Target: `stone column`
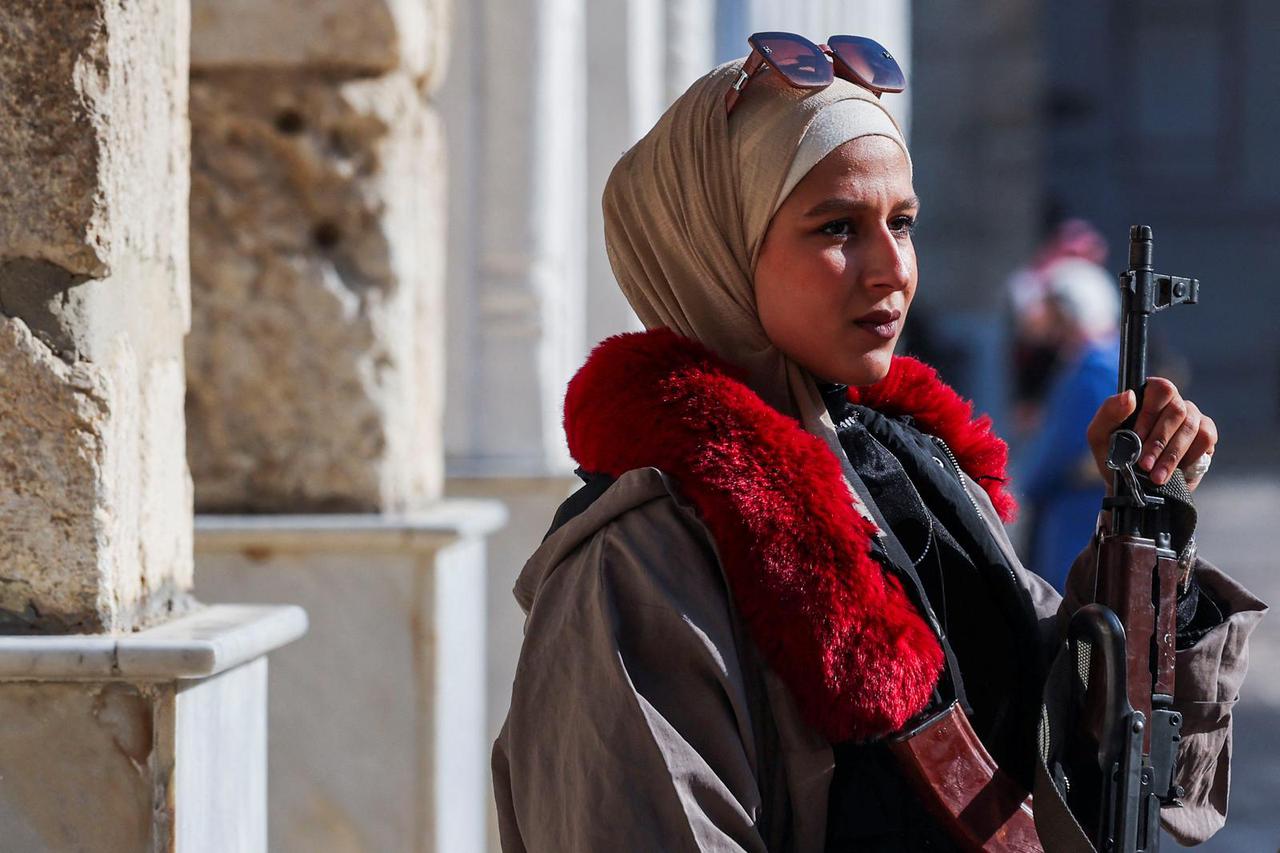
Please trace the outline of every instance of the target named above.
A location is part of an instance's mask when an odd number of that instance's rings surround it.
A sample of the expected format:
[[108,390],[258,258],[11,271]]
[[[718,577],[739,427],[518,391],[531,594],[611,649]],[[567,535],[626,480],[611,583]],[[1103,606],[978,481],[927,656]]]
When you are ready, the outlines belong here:
[[266,653],[305,631],[306,615],[297,607],[197,606],[192,598],[192,498],[184,445],[182,340],[190,322],[187,244],[188,156],[187,92],[189,8],[185,0],[82,0],[73,4],[14,0],[0,7],[0,336],[0,635],[0,843],[7,850],[89,850],[123,853],[145,850],[266,850]]
[[[555,508],[576,486],[561,427],[563,390],[588,348],[589,291],[612,285],[586,276],[594,237],[587,222],[599,223],[598,202],[588,196],[588,98],[632,96],[592,84],[586,36],[588,4],[581,0],[486,0],[455,5],[453,63],[440,95],[450,150],[448,329],[449,353],[446,415],[447,493],[460,498],[499,499],[510,509],[510,521],[489,543],[486,737],[492,742],[507,711],[523,617],[510,592],[517,573],[544,533]],[[609,78],[614,84],[629,79],[625,61]],[[489,849],[497,850],[496,825],[491,810]],[[605,4],[625,20],[627,3]],[[604,301],[600,316],[619,307]]]
[[664,105],[671,102],[688,88],[692,83],[715,65],[715,34],[717,3],[713,0],[665,0],[664,57],[665,90]]
[[439,496],[442,476],[440,428],[443,379],[444,154],[440,123],[428,97],[444,57],[436,48],[441,4],[424,0],[330,0],[322,3],[195,0],[191,97],[193,136],[192,239],[193,329],[188,348],[190,456],[200,512],[401,511],[426,505]]
[[127,632],[187,608],[192,580],[190,483],[184,458],[182,340],[189,323],[187,264],[187,7],[184,2],[99,0],[51,6],[34,0],[12,0],[0,10],[0,185],[0,542],[0,633]]
[[592,345],[612,334],[641,329],[641,325],[614,280],[605,247],[601,201],[605,183],[620,155],[653,126],[666,104],[664,63],[668,55],[665,43],[665,10],[661,0],[595,0],[587,5],[587,184],[586,208],[588,244],[586,301],[586,341]]
[[584,0],[489,0],[456,6],[455,63],[442,95],[452,151],[468,151],[457,175],[450,210],[450,245],[465,245],[448,277],[450,358],[447,448],[451,473],[475,475],[541,474],[570,469],[561,433],[559,395],[584,355],[585,265],[586,51],[583,36]]
[[[445,344],[446,162],[443,127],[432,97],[444,73],[447,18],[445,0],[193,0],[192,171],[193,330],[188,345],[188,413],[197,510],[198,593],[205,596],[305,602],[316,610],[310,638],[273,666],[273,712],[282,732],[271,744],[272,850],[476,850],[484,846],[487,789],[483,678],[485,536],[503,522],[502,509],[491,502],[442,501]],[[500,50],[483,45],[483,56],[497,63]],[[504,72],[519,81],[514,63]]]

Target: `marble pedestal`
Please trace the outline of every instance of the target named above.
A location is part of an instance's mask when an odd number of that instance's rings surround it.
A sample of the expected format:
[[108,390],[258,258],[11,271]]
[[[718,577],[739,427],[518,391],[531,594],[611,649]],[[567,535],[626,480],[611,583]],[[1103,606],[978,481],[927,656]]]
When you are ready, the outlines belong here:
[[505,522],[505,509],[493,501],[441,501],[433,509],[412,515],[198,516],[196,523],[197,594],[222,600],[293,601],[307,608],[311,626],[307,640],[273,657],[269,794],[272,802],[271,849],[277,853],[344,851],[421,851],[425,853],[468,853],[485,849],[489,743],[485,715],[485,537]]
[[298,606],[207,606],[157,627],[134,634],[0,637],[0,850],[25,852],[86,850],[98,853],[265,851],[267,847],[266,720],[267,653],[304,634],[307,616]]

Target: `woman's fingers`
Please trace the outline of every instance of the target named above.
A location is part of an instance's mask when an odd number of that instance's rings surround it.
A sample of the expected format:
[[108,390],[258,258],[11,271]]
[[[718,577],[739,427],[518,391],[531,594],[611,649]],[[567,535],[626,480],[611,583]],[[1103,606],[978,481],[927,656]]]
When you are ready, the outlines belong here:
[[1111,474],[1106,465],[1106,458],[1109,448],[1110,437],[1136,409],[1136,397],[1132,391],[1123,391],[1104,400],[1087,428],[1086,438],[1092,450],[1098,470],[1105,481],[1109,481]]
[[[1176,467],[1188,469],[1206,454],[1212,454],[1218,439],[1216,425],[1191,402],[1183,399],[1174,385],[1166,379],[1154,377],[1147,380],[1141,409],[1135,419],[1134,430],[1142,441],[1137,467],[1148,474],[1155,485],[1165,484]],[[1105,399],[1087,429],[1087,437],[1099,471],[1105,480],[1109,480],[1110,472],[1105,464],[1111,435],[1135,410],[1135,396],[1127,391]]]
[[1181,406],[1170,405],[1165,409],[1170,413],[1168,417],[1161,420],[1158,424],[1173,423],[1181,411],[1183,419],[1175,428],[1151,470],[1152,481],[1158,485],[1163,484],[1188,453],[1193,442],[1199,434],[1201,415],[1197,407],[1189,401],[1183,401]]
[[1215,423],[1212,418],[1201,413],[1200,428],[1183,459],[1187,465],[1193,464],[1207,453],[1211,454],[1214,450],[1218,441],[1218,431]]
[[[1137,464],[1142,471],[1152,471],[1158,458],[1180,425],[1185,413],[1180,396],[1172,382],[1158,377],[1152,377],[1147,380],[1144,391],[1142,406],[1134,425],[1134,430],[1143,441],[1143,449]],[[1168,411],[1171,405],[1175,407],[1172,411]]]

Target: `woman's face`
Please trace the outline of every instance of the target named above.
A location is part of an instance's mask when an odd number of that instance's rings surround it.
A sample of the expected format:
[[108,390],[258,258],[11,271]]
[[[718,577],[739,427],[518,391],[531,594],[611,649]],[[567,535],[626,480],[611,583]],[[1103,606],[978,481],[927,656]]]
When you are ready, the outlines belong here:
[[849,141],[829,154],[800,181],[775,214],[764,237],[754,277],[757,308],[765,332],[776,347],[820,379],[855,385],[872,384],[885,376],[918,282],[912,235],[919,204],[913,190],[908,160],[897,144],[882,136],[868,136]]

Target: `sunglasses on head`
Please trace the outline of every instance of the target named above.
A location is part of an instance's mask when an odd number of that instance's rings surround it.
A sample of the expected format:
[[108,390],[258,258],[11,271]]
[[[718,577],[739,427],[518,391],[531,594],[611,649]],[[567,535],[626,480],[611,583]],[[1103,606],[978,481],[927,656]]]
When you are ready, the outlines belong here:
[[800,35],[782,32],[759,32],[748,38],[752,51],[733,86],[725,95],[726,115],[731,114],[747,85],[762,71],[771,68],[794,88],[819,89],[831,85],[835,75],[863,87],[879,97],[885,92],[898,93],[905,89],[906,83],[903,72],[889,51],[872,39],[848,35],[830,36],[825,44],[817,45]]

